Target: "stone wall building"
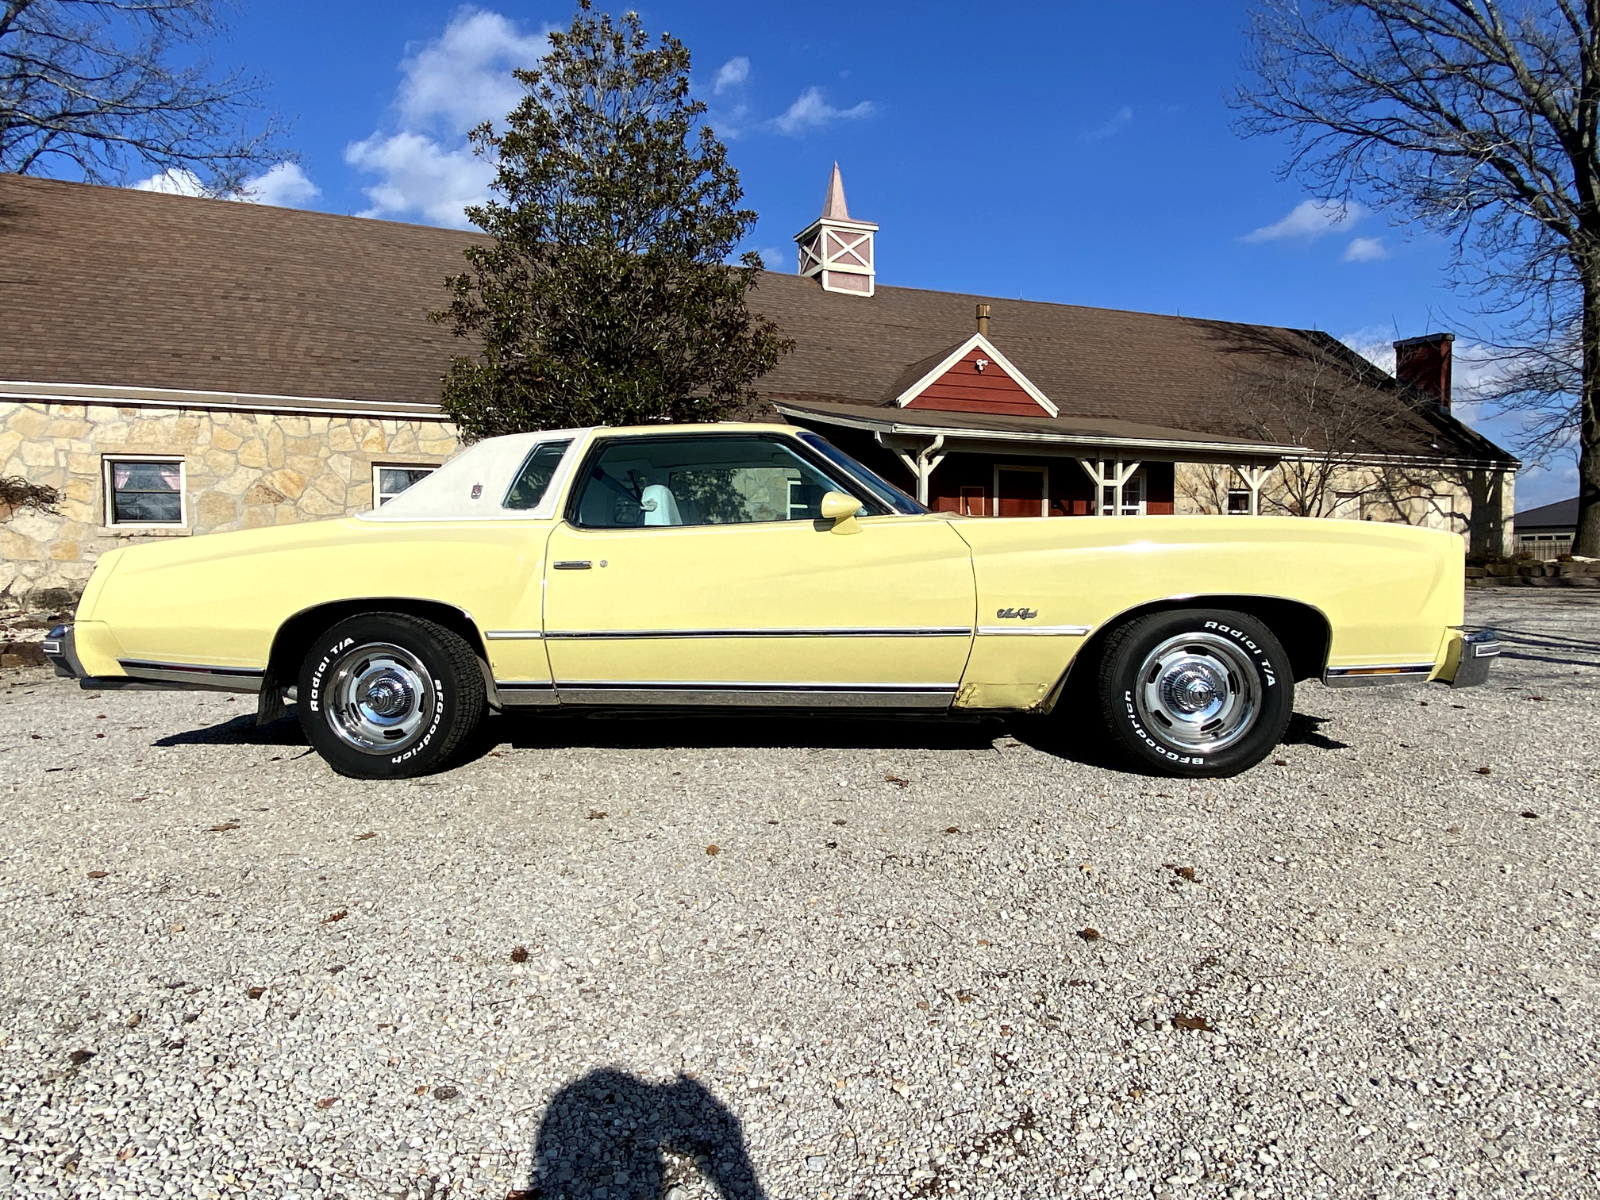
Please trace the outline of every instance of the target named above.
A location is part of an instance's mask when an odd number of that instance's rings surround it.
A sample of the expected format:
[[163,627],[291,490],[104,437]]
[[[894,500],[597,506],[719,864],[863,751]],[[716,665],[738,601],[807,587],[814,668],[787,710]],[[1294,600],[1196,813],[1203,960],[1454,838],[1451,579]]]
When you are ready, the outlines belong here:
[[[353,513],[379,503],[451,455],[458,441],[437,403],[450,355],[472,350],[430,319],[474,234],[309,212],[0,175],[0,472],[61,490],[58,514],[19,510],[0,523],[0,608],[63,609],[81,589],[100,553],[131,540],[177,537]],[[814,427],[937,509],[975,515],[1136,517],[1164,513],[1282,511],[1310,476],[1320,512],[1339,517],[1409,521],[1459,531],[1479,553],[1508,550],[1514,460],[1450,414],[1448,334],[1400,346],[1401,379],[1393,379],[1325,335],[1303,331],[883,286],[875,281],[877,225],[850,217],[836,172],[822,217],[798,236],[803,274],[763,276],[752,302],[796,340],[798,349],[762,380],[757,416]],[[1358,415],[1349,438],[1297,408],[1296,371],[1333,362],[1353,380],[1343,399]]]

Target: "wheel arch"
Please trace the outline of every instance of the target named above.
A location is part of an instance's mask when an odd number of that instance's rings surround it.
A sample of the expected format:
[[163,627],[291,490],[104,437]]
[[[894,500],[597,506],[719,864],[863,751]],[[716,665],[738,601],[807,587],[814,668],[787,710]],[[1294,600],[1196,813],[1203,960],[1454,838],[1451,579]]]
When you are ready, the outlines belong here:
[[257,722],[263,724],[281,717],[285,711],[283,690],[295,686],[302,661],[319,634],[346,618],[367,614],[394,613],[430,620],[459,635],[473,650],[482,668],[490,706],[498,709],[499,702],[483,636],[470,613],[452,604],[414,597],[365,597],[326,602],[303,609],[284,620],[274,635],[260,694]]
[[1218,593],[1192,596],[1169,597],[1129,607],[1101,623],[1078,650],[1051,694],[1049,707],[1053,708],[1065,691],[1092,671],[1092,664],[1098,663],[1104,643],[1116,629],[1150,613],[1205,608],[1231,609],[1257,618],[1271,630],[1289,657],[1295,682],[1323,676],[1331,643],[1331,623],[1321,609],[1305,602],[1281,597],[1245,594]]

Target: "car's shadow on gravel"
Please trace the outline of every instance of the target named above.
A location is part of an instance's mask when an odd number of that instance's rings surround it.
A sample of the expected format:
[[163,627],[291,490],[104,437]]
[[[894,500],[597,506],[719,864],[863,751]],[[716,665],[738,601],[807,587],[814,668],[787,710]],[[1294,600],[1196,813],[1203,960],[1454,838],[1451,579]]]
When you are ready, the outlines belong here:
[[257,726],[254,713],[243,713],[225,722],[198,729],[187,730],[157,739],[153,744],[159,747],[192,746],[196,745],[305,746],[307,741],[292,707],[289,716],[264,726]]
[[682,1074],[670,1083],[653,1084],[616,1069],[595,1070],[561,1089],[551,1100],[538,1131],[531,1178],[506,1200],[578,1200],[603,1194],[610,1200],[659,1200],[696,1175],[714,1186],[725,1200],[765,1200],[749,1156],[741,1123],[706,1087]]
[[588,747],[614,749],[727,748],[791,748],[990,749],[995,738],[1007,732],[1005,724],[997,720],[972,721],[925,718],[862,717],[846,719],[806,715],[770,716],[722,715],[599,716],[557,715],[522,716],[513,714],[489,718],[485,723],[480,754],[506,743],[517,749]]

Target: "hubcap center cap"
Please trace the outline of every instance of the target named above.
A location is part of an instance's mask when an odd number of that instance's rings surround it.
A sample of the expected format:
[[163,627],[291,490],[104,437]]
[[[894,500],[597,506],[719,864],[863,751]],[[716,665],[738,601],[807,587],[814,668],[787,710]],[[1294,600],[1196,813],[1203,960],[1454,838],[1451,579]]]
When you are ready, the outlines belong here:
[[367,685],[363,699],[363,705],[376,715],[382,717],[393,717],[407,710],[412,704],[411,690],[400,680],[391,676],[381,676]]
[[1226,684],[1213,669],[1197,664],[1191,664],[1170,674],[1162,681],[1161,696],[1164,705],[1175,714],[1195,714],[1211,708],[1226,691]]

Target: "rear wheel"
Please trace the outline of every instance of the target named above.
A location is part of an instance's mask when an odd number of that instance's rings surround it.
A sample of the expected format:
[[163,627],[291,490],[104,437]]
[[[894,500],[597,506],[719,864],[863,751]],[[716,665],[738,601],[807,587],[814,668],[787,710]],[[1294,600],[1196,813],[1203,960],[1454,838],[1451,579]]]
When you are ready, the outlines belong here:
[[1281,739],[1293,710],[1293,679],[1287,654],[1271,631],[1257,619],[1236,611],[1195,609],[1155,613],[1131,621],[1110,635],[1100,665],[1098,694],[1102,715],[1119,750],[1138,768],[1174,776],[1221,777],[1245,771],[1269,755]]
[[315,642],[301,669],[296,697],[301,723],[313,747],[341,775],[367,779],[407,778],[445,767],[454,758],[480,722],[486,706],[485,686],[476,654],[462,637],[433,622],[400,614],[382,613],[350,618],[332,627]]

